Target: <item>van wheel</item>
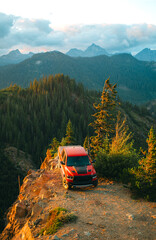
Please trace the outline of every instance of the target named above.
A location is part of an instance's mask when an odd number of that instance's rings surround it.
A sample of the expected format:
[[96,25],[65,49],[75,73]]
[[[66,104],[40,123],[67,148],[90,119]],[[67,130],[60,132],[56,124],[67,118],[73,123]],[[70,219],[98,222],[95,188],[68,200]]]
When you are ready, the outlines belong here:
[[93,184],[95,188],[98,184],[98,180],[99,179],[95,180]]
[[63,185],[66,190],[67,190],[71,188],[69,184],[66,180],[66,178],[63,178]]

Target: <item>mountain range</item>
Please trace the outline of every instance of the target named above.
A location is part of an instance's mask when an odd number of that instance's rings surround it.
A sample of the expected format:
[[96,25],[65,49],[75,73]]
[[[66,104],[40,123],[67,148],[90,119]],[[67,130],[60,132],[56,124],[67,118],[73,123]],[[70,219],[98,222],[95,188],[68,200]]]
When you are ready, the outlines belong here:
[[140,104],[152,100],[156,98],[156,64],[153,62],[148,62],[140,61],[135,58],[129,54],[122,54],[110,56],[103,55],[94,57],[78,57],[76,58],[68,56],[60,52],[52,51],[54,52],[49,52],[36,54],[22,62],[18,64],[0,67],[0,88],[8,87],[11,83],[13,84],[17,84],[23,87],[28,87],[31,80],[32,82],[35,78],[37,79],[53,74],[62,73],[69,76],[74,79],[78,82],[82,82],[87,88],[98,90],[102,90],[105,80],[110,77],[110,81],[113,83],[117,83],[119,96],[124,100],[129,101],[133,103]]
[[21,62],[28,58],[32,57],[33,55],[33,53],[31,52],[27,54],[23,54],[17,49],[15,50],[14,50],[10,52],[6,55],[0,56],[0,66],[3,66],[11,64],[16,64]]
[[[103,55],[110,56],[114,55],[109,53],[105,50],[105,49],[93,43],[92,45],[91,45],[87,48],[84,51],[76,48],[74,48],[71,49],[65,54],[72,57],[93,57]],[[15,50],[14,50],[5,55],[1,56],[0,57],[0,66],[3,66],[11,64],[16,64],[21,62],[25,60],[26,59],[30,58],[35,54],[31,52],[30,52],[27,54],[23,54],[17,49]],[[156,61],[156,50],[152,50],[148,48],[146,48],[134,55],[135,58],[142,61]],[[118,54],[120,54],[119,52]]]
[[76,48],[71,49],[65,54],[72,57],[92,57],[101,55],[105,55],[109,56],[110,54],[103,48],[97,45],[93,44],[92,45],[88,47],[85,51],[80,50]]
[[144,49],[134,56],[139,60],[146,61],[156,61],[156,50],[152,50],[148,48],[146,48]]
[[[115,55],[115,54],[111,54],[109,53],[103,48],[97,45],[93,44],[92,43],[87,49],[83,51],[79,49],[75,48],[69,50],[66,54],[67,55],[73,57],[92,57],[97,56],[104,55],[108,56]],[[144,49],[136,54],[137,55],[134,55],[135,58],[142,61],[156,61],[156,50],[152,50],[148,48],[146,48]],[[117,54],[121,54],[122,53],[117,53]]]

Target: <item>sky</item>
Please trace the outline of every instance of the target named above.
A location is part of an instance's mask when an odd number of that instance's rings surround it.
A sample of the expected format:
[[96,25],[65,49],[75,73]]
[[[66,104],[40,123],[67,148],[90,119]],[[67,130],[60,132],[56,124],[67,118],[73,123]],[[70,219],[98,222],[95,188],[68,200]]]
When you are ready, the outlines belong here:
[[13,50],[18,49],[23,53],[34,52],[40,52],[57,50],[65,53],[72,48],[85,49],[93,43],[106,49],[109,53],[124,52],[128,52],[134,54],[145,48],[156,50],[156,0],[45,0],[41,1],[35,0],[13,0],[15,1],[5,0],[0,4],[0,55],[4,55]]

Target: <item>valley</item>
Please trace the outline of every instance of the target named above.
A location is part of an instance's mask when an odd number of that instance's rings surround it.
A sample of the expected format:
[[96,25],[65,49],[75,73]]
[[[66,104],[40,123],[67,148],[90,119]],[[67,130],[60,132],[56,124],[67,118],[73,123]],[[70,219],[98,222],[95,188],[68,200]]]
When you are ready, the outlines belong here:
[[90,57],[73,57],[69,56],[57,51],[35,54],[31,57],[19,63],[0,67],[0,89],[5,88],[15,84],[19,85],[22,87],[28,87],[31,81],[35,79],[39,80],[44,76],[54,75],[60,73],[67,75],[71,78],[74,78],[76,82],[81,82],[87,88],[100,91],[102,90],[105,80],[110,77],[111,83],[117,83],[119,96],[122,100],[131,102],[131,103],[139,105],[143,104],[156,98],[156,66],[155,62],[148,62],[140,61],[135,58],[129,54],[121,54],[110,56],[102,55]]

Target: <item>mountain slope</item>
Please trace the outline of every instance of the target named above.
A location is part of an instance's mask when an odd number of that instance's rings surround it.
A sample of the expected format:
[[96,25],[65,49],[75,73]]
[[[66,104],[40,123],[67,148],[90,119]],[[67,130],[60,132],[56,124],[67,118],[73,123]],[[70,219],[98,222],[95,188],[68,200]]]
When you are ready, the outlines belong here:
[[[67,122],[70,118],[73,127],[77,144],[83,145],[84,140],[87,135],[92,136],[93,134],[93,129],[89,128],[89,123],[92,122],[92,115],[94,112],[93,103],[98,102],[100,97],[99,93],[92,91],[85,90],[81,84],[76,84],[74,80],[70,79],[62,75],[58,74],[58,75],[44,78],[38,82],[34,80],[28,89],[22,89],[18,86],[14,86],[0,91],[0,160],[1,167],[0,178],[0,182],[1,190],[0,195],[2,199],[0,199],[0,211],[2,216],[8,206],[7,203],[14,200],[10,195],[15,190],[14,197],[18,192],[18,175],[23,174],[28,170],[27,167],[33,168],[32,161],[29,161],[29,153],[32,157],[33,162],[38,166],[45,155],[45,151],[55,136],[60,141],[65,135]],[[119,109],[123,115],[126,115],[128,124],[131,132],[133,133],[134,147],[138,149],[141,147],[147,149],[146,140],[148,132],[152,125],[156,128],[155,120],[147,110],[147,109],[134,106],[128,103],[121,103]],[[7,148],[1,149],[2,144],[4,145],[15,146]],[[25,153],[21,152],[19,149],[25,150]],[[3,154],[7,152],[7,157]],[[42,195],[44,191],[40,195],[43,201]],[[4,199],[10,200],[8,202]],[[25,172],[23,169],[24,165]]]
[[65,54],[70,56],[73,57],[92,57],[102,55],[109,55],[105,49],[97,45],[93,44],[91,45],[84,51],[74,48],[75,49],[71,49]]
[[[1,232],[4,227],[5,223],[4,218],[4,214],[11,205],[15,200],[16,199],[19,192],[19,184],[21,184],[23,179],[27,173],[30,168],[32,169],[36,169],[36,168],[28,154],[27,155],[23,152],[14,147],[12,147],[2,148],[3,140],[2,142],[0,141],[1,142],[0,151],[0,170],[1,168],[0,175],[0,226],[0,230]],[[19,181],[20,178],[20,183]]]
[[16,64],[21,62],[28,58],[32,57],[33,55],[34,54],[30,52],[29,54],[23,54],[17,49],[18,50],[14,50],[10,52],[6,55],[0,56],[0,66],[3,66],[11,64]]
[[144,49],[135,55],[135,56],[138,60],[147,61],[156,61],[156,50],[153,50],[146,48]]
[[[123,188],[122,184],[106,180],[99,181],[99,185],[95,188],[89,188],[81,190],[73,190],[67,191],[63,188],[59,169],[53,166],[57,164],[57,158],[55,159],[50,159],[46,163],[45,168],[40,169],[37,171],[30,171],[28,175],[25,178],[18,197],[10,209],[7,215],[8,222],[6,227],[0,236],[1,239],[6,240],[12,239],[13,240],[37,240],[42,239],[46,240],[53,239],[62,239],[66,240],[81,239],[85,240],[106,239],[118,239],[122,240],[127,239],[131,240],[136,239],[146,239],[155,240],[155,203],[149,202],[142,200],[135,200],[131,198],[129,189]],[[52,234],[52,226],[49,232],[43,231],[53,224],[55,217],[56,216],[50,212],[58,207],[66,209],[69,213],[73,213],[78,219],[72,223],[71,221],[58,227],[56,232]],[[61,219],[65,219],[63,213]]]
[[34,81],[32,88],[22,89],[17,86],[12,87],[0,91],[0,170],[0,232],[4,226],[3,216],[8,207],[10,206],[17,196],[19,188],[18,175],[23,179],[28,170],[36,168],[35,166],[40,166],[41,162],[45,155],[45,151],[55,136],[60,141],[65,135],[67,122],[70,119],[72,123],[77,144],[82,144],[88,132],[88,125],[90,121],[94,96],[93,94],[86,92],[81,84],[77,85],[74,81],[61,75],[54,77],[52,76],[47,79],[45,78],[39,83]]
[[[92,115],[94,112],[93,103],[98,101],[101,95],[98,94],[98,92],[88,91],[83,88],[82,84],[77,84],[71,79],[62,75],[58,75],[54,76],[49,76],[48,78],[44,78],[38,82],[34,80],[28,89],[22,89],[18,86],[14,86],[0,91],[0,116],[2,116],[0,119],[0,142],[5,143],[18,148],[31,155],[35,163],[40,164],[40,158],[43,158],[45,152],[43,151],[51,142],[55,136],[60,141],[65,135],[65,130],[69,119],[71,120],[73,127],[77,144],[83,144],[85,138],[89,133],[90,137],[93,133],[93,129],[87,125],[92,121]],[[133,105],[122,103],[120,111],[127,115],[128,123],[131,130],[134,134],[135,141],[138,148],[144,147],[149,129],[154,124],[154,120],[149,112],[145,109],[137,107],[134,108]]]
[[84,52],[84,56],[87,57],[91,57],[103,55],[109,55],[105,49],[97,45],[93,44],[87,48]]
[[14,146],[32,156],[34,162],[36,162],[38,166],[45,153],[44,151],[47,145],[49,145],[55,136],[60,141],[65,136],[66,126],[70,118],[72,123],[75,135],[75,139],[78,144],[82,143],[88,133],[88,124],[89,124],[92,112],[92,105],[94,98],[94,94],[85,90],[81,84],[77,85],[73,80],[63,75],[57,75],[55,76],[50,76],[47,78],[43,78],[40,82],[34,81],[32,85],[27,89],[22,89],[18,86],[14,86],[0,91],[0,116],[2,116],[0,119],[0,142]]
[[61,73],[68,75],[72,78],[75,78],[77,82],[81,82],[87,87],[91,89],[102,90],[105,81],[109,76],[112,83],[117,83],[119,96],[124,100],[139,104],[156,98],[156,67],[154,62],[152,63],[139,61],[130,55],[126,54],[115,55],[110,57],[103,55],[95,57],[85,58],[77,57],[79,58],[73,58],[62,53],[54,51],[45,53],[36,54],[32,57],[16,65],[12,65],[8,66],[0,67],[0,88],[3,88],[15,83],[23,87],[27,87],[31,81],[35,78],[39,79],[46,75]]
[[75,48],[70,49],[66,54],[66,55],[73,57],[80,57],[81,56],[82,57],[84,53],[82,50]]

